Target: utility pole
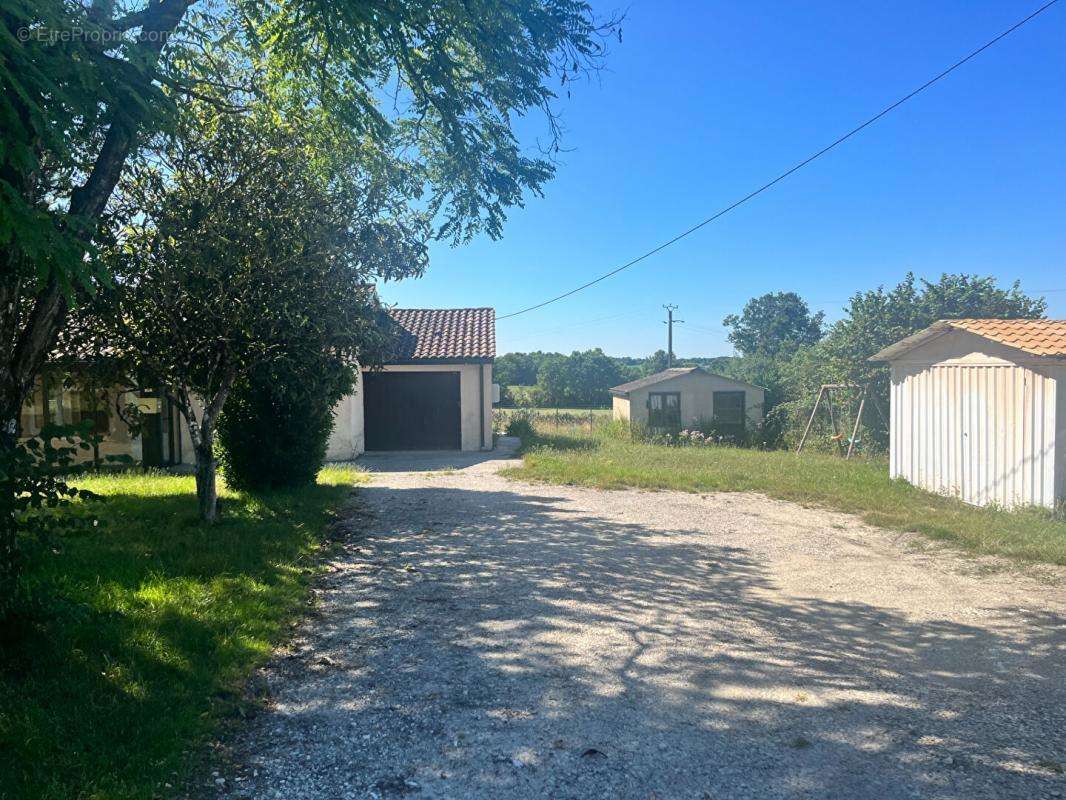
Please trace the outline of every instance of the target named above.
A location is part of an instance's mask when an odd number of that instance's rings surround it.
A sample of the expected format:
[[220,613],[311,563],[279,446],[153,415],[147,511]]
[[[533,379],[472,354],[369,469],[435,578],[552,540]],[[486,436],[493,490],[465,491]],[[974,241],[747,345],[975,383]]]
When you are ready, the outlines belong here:
[[668,346],[667,350],[668,360],[667,368],[672,367],[674,358],[673,345],[673,325],[679,323],[683,323],[685,320],[675,320],[672,313],[679,308],[674,304],[664,304],[663,307],[667,312],[668,318],[664,323],[668,328]]

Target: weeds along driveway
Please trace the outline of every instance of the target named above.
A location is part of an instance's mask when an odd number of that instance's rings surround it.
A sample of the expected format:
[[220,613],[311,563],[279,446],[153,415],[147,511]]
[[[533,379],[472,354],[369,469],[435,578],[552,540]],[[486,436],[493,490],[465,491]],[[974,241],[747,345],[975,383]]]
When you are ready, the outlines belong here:
[[503,480],[492,462],[435,472],[393,472],[387,462],[348,511],[345,541],[319,590],[320,606],[289,653],[278,657],[262,678],[272,703],[237,736],[215,782],[223,795],[272,798],[879,798],[1033,798],[1066,796],[1066,604],[1061,571],[1039,578],[939,551],[917,549],[920,542],[865,526],[849,517],[750,495],[700,495],[534,486]]

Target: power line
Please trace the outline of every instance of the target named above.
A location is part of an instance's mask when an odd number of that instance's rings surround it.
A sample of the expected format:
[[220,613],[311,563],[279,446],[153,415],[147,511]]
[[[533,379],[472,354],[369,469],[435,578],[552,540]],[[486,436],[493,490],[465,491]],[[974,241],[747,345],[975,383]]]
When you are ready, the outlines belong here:
[[580,320],[574,323],[569,323],[565,325],[555,326],[549,329],[536,331],[522,334],[524,336],[538,336],[578,328],[591,326],[623,318],[631,318],[637,316],[650,314],[644,309],[640,309],[587,320]]
[[1057,3],[1059,0],[1050,0],[1032,13],[900,99],[896,101],[828,145],[737,201],[674,237],[626,263],[598,277],[564,293],[518,311],[499,316],[497,320],[507,319],[536,310],[566,298],[597,284],[635,265],[694,233],[700,229],[749,201],[832,150],[953,72]]

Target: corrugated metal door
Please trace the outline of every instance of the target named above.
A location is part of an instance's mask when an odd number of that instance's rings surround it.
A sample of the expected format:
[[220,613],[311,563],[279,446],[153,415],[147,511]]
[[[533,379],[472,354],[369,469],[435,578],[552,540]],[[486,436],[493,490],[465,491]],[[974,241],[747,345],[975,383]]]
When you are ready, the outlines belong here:
[[1055,502],[1055,452],[1056,380],[1021,365],[960,364],[913,367],[900,366],[893,368],[890,472],[928,490],[957,496],[969,503],[1010,506],[1024,504],[1053,506]]

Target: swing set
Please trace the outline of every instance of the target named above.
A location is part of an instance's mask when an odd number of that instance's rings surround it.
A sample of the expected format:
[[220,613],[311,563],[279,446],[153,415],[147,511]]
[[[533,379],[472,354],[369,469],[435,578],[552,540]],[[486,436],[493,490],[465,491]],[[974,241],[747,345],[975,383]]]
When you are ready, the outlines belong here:
[[[833,433],[830,438],[841,447],[847,442],[846,459],[850,459],[857,444],[861,443],[859,432],[868,397],[887,429],[888,421],[875,394],[869,393],[869,384],[822,384],[819,390],[810,416],[796,451],[797,454],[801,453],[811,431],[819,409],[824,403]],[[842,411],[849,406],[849,395],[853,398],[858,391],[858,406],[850,436],[846,438],[846,429],[841,429],[844,422],[843,412],[838,415],[835,404],[840,406]]]

